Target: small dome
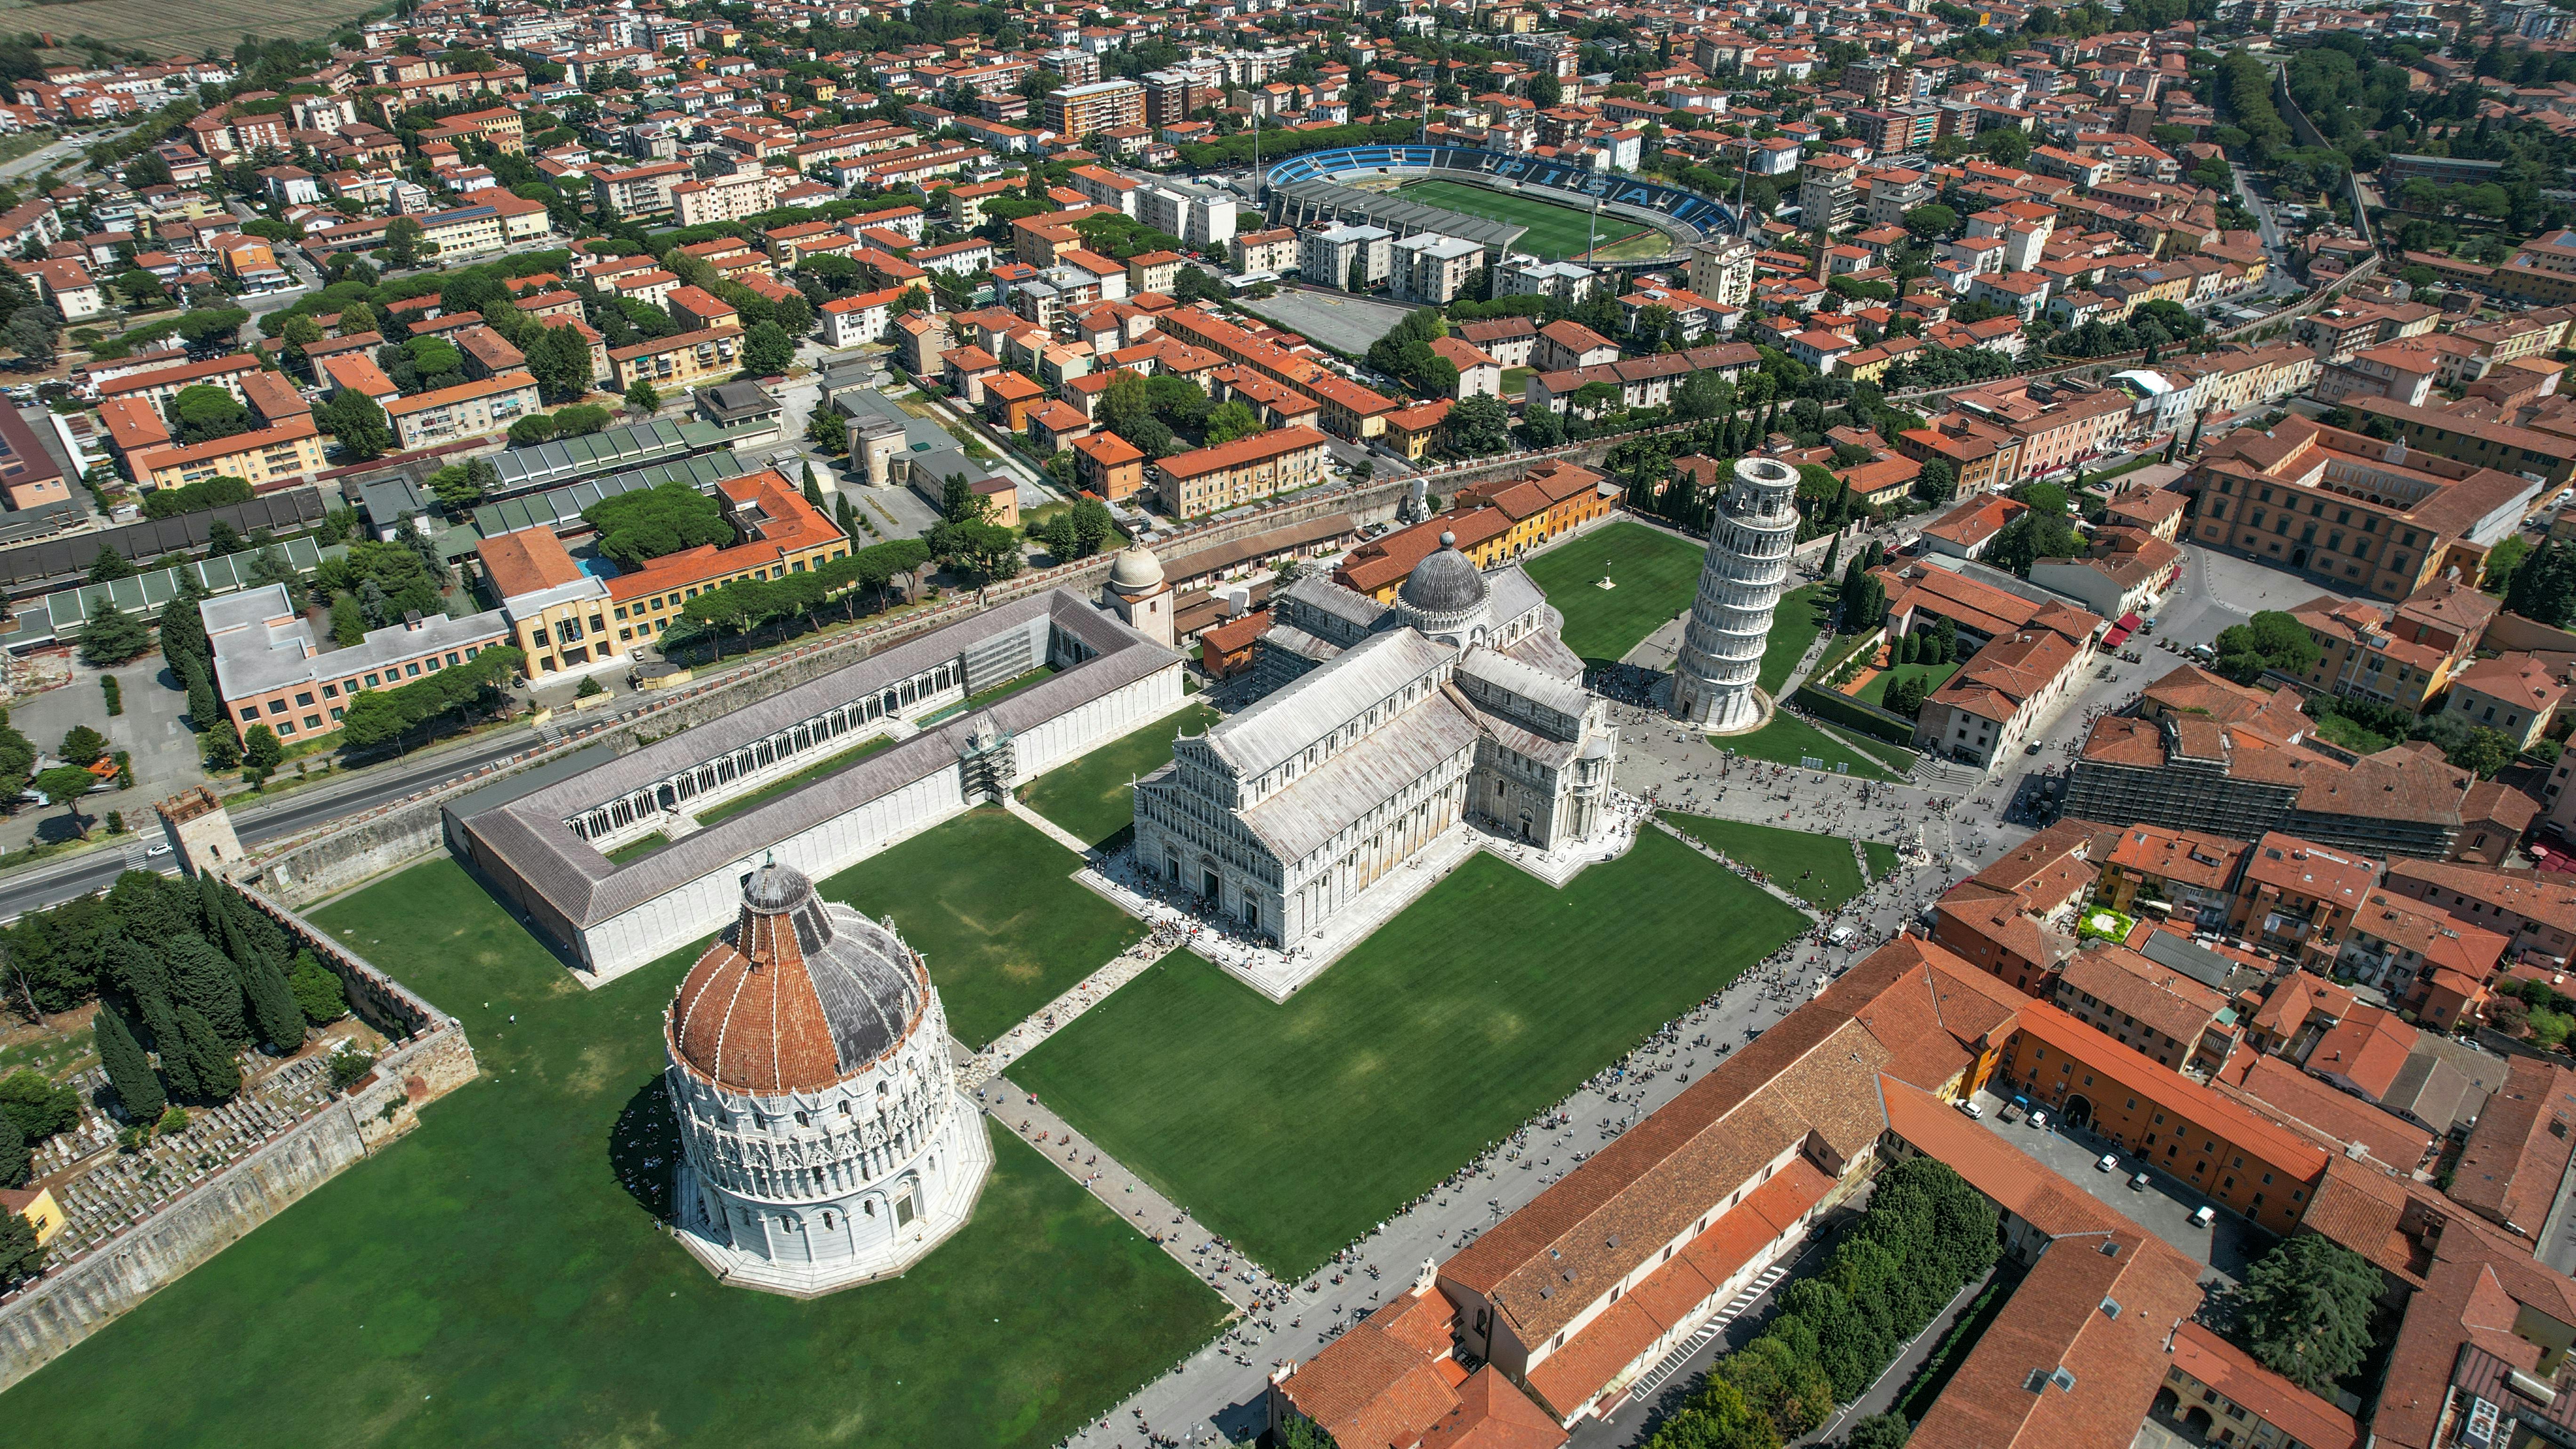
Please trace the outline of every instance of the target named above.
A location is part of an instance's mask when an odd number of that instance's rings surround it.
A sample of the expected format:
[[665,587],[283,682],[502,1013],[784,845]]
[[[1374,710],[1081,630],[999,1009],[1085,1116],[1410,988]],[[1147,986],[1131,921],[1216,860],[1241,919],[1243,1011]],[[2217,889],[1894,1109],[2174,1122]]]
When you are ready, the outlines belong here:
[[1164,570],[1152,551],[1139,542],[1120,551],[1116,556],[1109,575],[1109,582],[1112,587],[1128,593],[1147,592],[1162,585],[1165,580]]
[[1417,564],[1398,591],[1399,601],[1418,615],[1453,615],[1479,608],[1488,598],[1488,585],[1476,567],[1457,550],[1453,533],[1445,532],[1440,535],[1440,547]]
[[930,987],[913,954],[890,929],[868,922],[850,908],[820,900],[806,876],[771,862],[744,878],[742,910],[734,926],[710,946],[680,986],[667,1026],[674,1060],[721,1088],[742,1094],[769,1095],[821,1090],[865,1069],[907,1038],[924,1013]]

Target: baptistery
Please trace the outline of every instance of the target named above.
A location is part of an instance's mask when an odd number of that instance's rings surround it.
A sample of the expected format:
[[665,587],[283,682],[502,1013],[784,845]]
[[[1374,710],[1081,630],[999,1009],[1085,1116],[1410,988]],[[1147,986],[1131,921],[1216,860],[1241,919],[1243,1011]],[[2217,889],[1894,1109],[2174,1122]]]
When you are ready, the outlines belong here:
[[811,1297],[900,1273],[965,1222],[994,1160],[982,1124],[952,1083],[944,1012],[921,960],[892,927],[820,898],[802,873],[771,862],[744,876],[739,916],[690,970],[666,1015],[666,1087],[683,1144],[675,1182],[675,1226],[688,1249],[729,1284]]

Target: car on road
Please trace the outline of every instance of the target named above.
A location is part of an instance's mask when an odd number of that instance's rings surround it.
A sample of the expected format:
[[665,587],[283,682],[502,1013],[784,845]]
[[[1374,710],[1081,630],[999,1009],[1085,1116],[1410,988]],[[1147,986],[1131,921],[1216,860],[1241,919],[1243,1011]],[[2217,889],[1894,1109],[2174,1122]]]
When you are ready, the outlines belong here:
[[2106,1153],[2099,1158],[2096,1164],[2098,1170],[2106,1173],[2115,1172],[2120,1165],[2116,1155]]
[[2149,1175],[2144,1171],[2138,1171],[2130,1178],[2128,1185],[2134,1191],[2143,1191],[2149,1184]]
[[2043,748],[2042,744],[2038,742],[2033,742],[2025,746],[2025,755],[2032,756],[2040,754]]
[[172,846],[166,839],[160,842],[148,845],[145,852],[148,858],[166,856],[172,853]]

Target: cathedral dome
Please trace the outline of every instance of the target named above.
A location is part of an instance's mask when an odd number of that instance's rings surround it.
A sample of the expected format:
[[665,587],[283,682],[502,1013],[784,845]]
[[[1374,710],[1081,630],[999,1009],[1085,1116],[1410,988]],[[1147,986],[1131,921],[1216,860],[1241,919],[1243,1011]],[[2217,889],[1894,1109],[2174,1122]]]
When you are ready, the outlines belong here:
[[1141,543],[1134,543],[1119,552],[1113,562],[1109,577],[1110,586],[1125,593],[1143,593],[1159,587],[1165,582],[1164,570],[1155,555]]
[[912,1034],[928,1002],[928,981],[915,956],[891,930],[868,922],[848,907],[824,902],[803,874],[772,862],[746,877],[738,922],[709,947],[679,988],[668,1026],[673,1060],[715,1086],[738,1094],[772,1096],[821,1090],[869,1068]]
[[1418,563],[1398,590],[1399,601],[1418,616],[1446,616],[1467,613],[1485,604],[1489,588],[1480,571],[1456,549],[1454,533],[1444,532],[1440,535],[1440,547]]

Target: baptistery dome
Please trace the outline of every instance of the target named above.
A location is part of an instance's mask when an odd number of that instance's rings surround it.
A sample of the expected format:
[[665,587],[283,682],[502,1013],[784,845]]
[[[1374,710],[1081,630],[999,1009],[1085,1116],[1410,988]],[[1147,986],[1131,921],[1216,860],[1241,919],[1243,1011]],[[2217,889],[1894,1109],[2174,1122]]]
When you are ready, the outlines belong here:
[[739,916],[686,976],[666,1017],[666,1088],[680,1124],[683,1152],[674,1187],[681,1239],[691,1252],[729,1282],[792,1294],[820,1294],[902,1270],[964,1222],[993,1159],[981,1124],[952,1084],[943,1010],[920,959],[893,929],[819,897],[803,874],[773,862],[744,876]]

